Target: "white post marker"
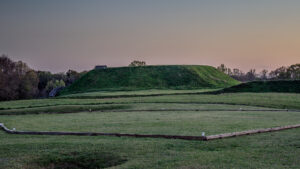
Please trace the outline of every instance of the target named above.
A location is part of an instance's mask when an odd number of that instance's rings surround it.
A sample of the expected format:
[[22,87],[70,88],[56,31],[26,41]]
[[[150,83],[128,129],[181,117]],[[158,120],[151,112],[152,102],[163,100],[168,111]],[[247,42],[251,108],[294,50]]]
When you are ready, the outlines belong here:
[[205,136],[205,132],[202,132],[202,136]]

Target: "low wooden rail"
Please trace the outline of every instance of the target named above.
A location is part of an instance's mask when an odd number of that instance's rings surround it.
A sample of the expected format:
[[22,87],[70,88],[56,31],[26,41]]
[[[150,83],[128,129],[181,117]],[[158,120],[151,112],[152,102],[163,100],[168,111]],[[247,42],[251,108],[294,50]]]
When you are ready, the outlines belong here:
[[212,140],[226,138],[240,136],[255,134],[261,133],[272,132],[284,130],[296,128],[299,128],[300,126],[300,124],[295,124],[297,125],[282,126],[284,127],[267,128],[263,129],[251,130],[239,132],[228,133],[220,134],[216,135],[206,136],[206,140]]
[[156,135],[136,134],[131,134],[111,133],[87,132],[58,132],[38,131],[21,131],[11,130],[6,127],[3,123],[0,123],[0,128],[2,128],[6,133],[11,134],[32,135],[64,135],[85,136],[109,136],[124,137],[128,137],[149,138],[158,138],[173,139],[194,140],[208,141],[213,140],[227,138],[241,136],[254,134],[261,133],[271,132],[284,130],[296,128],[300,128],[300,124],[286,126],[280,127],[261,129],[255,130],[251,130],[239,132],[227,133],[215,135],[205,136],[189,136],[169,135]]
[[194,140],[204,140],[207,138],[204,136],[187,136],[169,135],[155,135],[137,134],[130,134],[112,133],[108,133],[90,132],[57,132],[39,131],[21,131],[11,130],[6,127],[5,127],[3,123],[0,123],[0,127],[7,133],[10,134],[14,134],[33,135],[66,135],[85,136],[112,136],[123,137],[123,136],[127,137],[131,137],[150,138],[158,138],[175,139]]

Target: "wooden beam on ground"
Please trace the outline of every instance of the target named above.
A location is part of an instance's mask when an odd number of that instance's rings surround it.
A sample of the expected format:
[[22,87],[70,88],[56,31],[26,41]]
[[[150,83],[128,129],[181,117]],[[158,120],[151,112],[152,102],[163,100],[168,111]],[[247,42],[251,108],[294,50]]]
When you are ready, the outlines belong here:
[[204,136],[188,136],[168,135],[156,135],[136,134],[129,134],[113,133],[109,133],[89,132],[58,132],[38,131],[19,131],[11,130],[5,127],[3,123],[0,123],[0,127],[7,133],[10,134],[14,134],[33,135],[66,135],[85,136],[110,136],[125,137],[129,137],[148,138],[157,138],[174,139],[193,140],[204,140],[207,138]]
[[255,130],[251,130],[239,132],[227,133],[215,135],[205,136],[189,136],[169,135],[156,135],[136,134],[131,134],[113,133],[109,133],[89,132],[58,132],[38,131],[21,131],[11,130],[6,127],[5,127],[3,123],[0,123],[0,128],[2,128],[6,133],[11,134],[35,135],[64,135],[85,136],[106,136],[127,137],[148,138],[158,138],[173,139],[194,140],[208,141],[213,140],[227,138],[241,136],[254,134],[261,133],[272,132],[290,129],[296,128],[300,128],[300,124],[286,126],[280,127],[261,129]]
[[260,133],[272,132],[284,130],[296,128],[299,128],[300,126],[300,124],[295,124],[297,125],[292,125],[280,127],[270,128],[263,129],[251,130],[239,132],[227,133],[215,135],[208,136],[207,135],[206,140],[208,140],[222,139],[225,138],[234,137],[248,135]]

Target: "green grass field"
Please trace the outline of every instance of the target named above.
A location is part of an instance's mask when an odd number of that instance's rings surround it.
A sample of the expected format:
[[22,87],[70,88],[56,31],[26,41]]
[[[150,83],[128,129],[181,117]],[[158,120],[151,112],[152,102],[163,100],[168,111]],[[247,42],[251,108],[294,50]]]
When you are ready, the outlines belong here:
[[[208,135],[296,124],[300,124],[300,94],[284,93],[241,93],[213,95],[203,94],[186,94],[194,91],[182,92],[184,94],[155,96],[108,98],[99,99],[99,96],[139,95],[163,94],[174,94],[172,90],[150,90],[152,91],[110,92],[100,92],[77,94],[54,99],[25,100],[4,102],[0,102],[0,123],[4,123],[8,128],[29,131],[65,131],[98,132],[116,132],[120,133],[186,135],[200,136],[203,131]],[[299,168],[300,164],[299,158],[300,154],[300,128],[283,131],[210,141],[192,141],[150,138],[139,138],[96,136],[46,136],[12,135],[0,131],[0,168],[127,168],[178,168],[182,169],[199,168]],[[83,96],[89,96],[86,100]]]
[[166,89],[162,90],[156,89],[143,90],[129,91],[99,91],[83,93],[71,94],[59,96],[58,98],[81,98],[79,99],[85,98],[83,99],[90,98],[109,98],[113,97],[115,98],[119,97],[140,96],[144,96],[163,95],[169,95],[184,94],[199,93],[214,92],[219,90],[221,90],[217,88],[215,89],[198,89],[182,90]]

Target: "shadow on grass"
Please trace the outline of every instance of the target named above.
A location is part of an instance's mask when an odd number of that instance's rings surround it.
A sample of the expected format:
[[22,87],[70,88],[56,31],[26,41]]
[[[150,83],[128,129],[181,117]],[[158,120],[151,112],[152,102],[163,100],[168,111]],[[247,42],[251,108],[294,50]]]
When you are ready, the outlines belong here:
[[124,105],[60,105],[58,106],[41,107],[35,108],[18,109],[14,109],[4,110],[0,111],[0,115],[17,115],[36,114],[50,114],[69,113],[87,112],[98,111],[118,110],[127,109],[131,107],[132,106]]
[[32,163],[28,165],[34,165],[40,168],[51,169],[91,169],[106,168],[119,165],[124,163],[128,160],[123,157],[111,153],[105,152],[67,152],[61,153],[63,152],[59,152],[57,153],[52,153],[44,155],[32,161]]

